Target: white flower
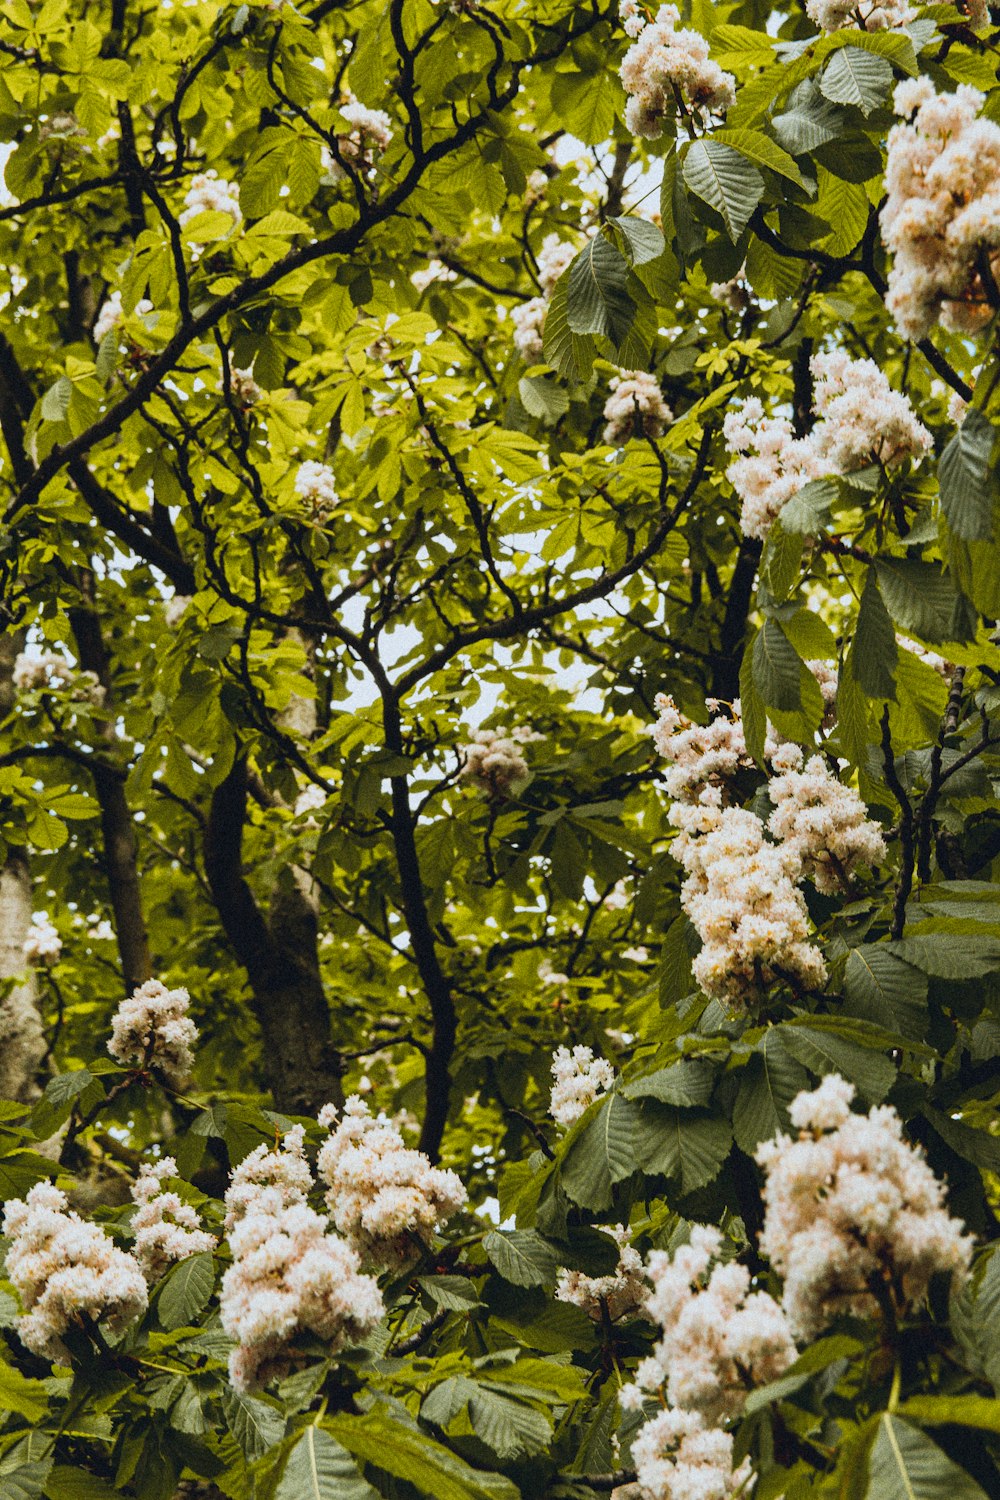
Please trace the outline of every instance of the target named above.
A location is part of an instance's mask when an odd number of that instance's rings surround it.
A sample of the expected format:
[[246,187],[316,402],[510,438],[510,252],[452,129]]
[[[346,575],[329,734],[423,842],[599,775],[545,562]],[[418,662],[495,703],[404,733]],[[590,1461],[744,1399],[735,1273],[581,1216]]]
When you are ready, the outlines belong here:
[[57,930],[43,913],[35,913],[23,943],[23,953],[27,963],[41,966],[56,963],[62,951],[62,940]]
[[202,1228],[196,1211],[176,1193],[162,1187],[166,1179],[178,1175],[174,1158],[166,1157],[159,1161],[142,1165],[139,1177],[131,1188],[133,1201],[138,1207],[133,1219],[135,1234],[134,1254],[148,1283],[152,1284],[161,1278],[170,1265],[191,1255],[213,1249],[216,1243],[215,1238]]
[[214,168],[193,177],[189,185],[178,221],[182,228],[202,213],[215,212],[229,215],[236,227],[242,220],[238,185],[220,178]]
[[899,29],[909,24],[917,14],[905,0],[806,0],[806,12],[822,31],[832,32],[845,28],[858,28],[870,32],[889,29]]
[[571,1051],[562,1045],[553,1053],[551,1067],[553,1079],[549,1108],[552,1118],[566,1129],[583,1115],[593,1102],[613,1086],[615,1079],[614,1068],[606,1059],[596,1058],[590,1046],[576,1045]]
[[314,520],[324,522],[338,504],[335,475],[330,467],[315,461],[307,460],[298,467],[294,483],[295,492],[309,505]]
[[376,1280],[360,1272],[357,1250],[329,1230],[326,1216],[316,1213],[305,1200],[314,1180],[304,1156],[302,1126],[289,1131],[279,1152],[259,1147],[235,1170],[226,1198],[226,1222],[233,1262],[223,1278],[219,1307],[223,1328],[239,1344],[230,1357],[230,1380],[239,1391],[252,1391],[287,1373],[296,1363],[295,1336],[303,1331],[325,1342],[331,1353],[367,1335],[383,1315],[383,1306]]
[[[123,311],[121,293],[115,290],[103,304],[93,325],[92,336],[95,344],[100,345],[108,334],[119,325],[125,315]],[[149,299],[143,298],[138,301],[134,309],[133,317],[141,318],[153,311],[153,304]]]
[[[294,816],[303,816],[323,809],[327,800],[327,795],[323,788],[315,783],[311,783],[298,794],[294,806]],[[315,825],[314,820],[310,820]]]
[[706,1426],[698,1413],[667,1408],[644,1424],[632,1442],[632,1452],[639,1487],[646,1500],[728,1500],[747,1495],[752,1477],[751,1463],[747,1458],[733,1470],[733,1434]]
[[[819,890],[832,894],[843,890],[850,875],[859,865],[875,866],[883,862],[888,854],[880,827],[867,818],[867,810],[857,791],[836,779],[822,756],[814,756],[803,766],[803,753],[797,746],[783,747],[782,772],[768,782],[768,793],[774,808],[768,822],[770,833],[798,853],[803,871],[812,875]],[[772,765],[778,765],[777,757],[772,757]]]
[[513,343],[527,363],[537,363],[543,359],[543,328],[548,305],[547,299],[543,297],[536,297],[513,307],[511,314],[511,320],[514,328]]
[[578,1306],[599,1324],[606,1315],[613,1322],[639,1311],[645,1302],[649,1289],[644,1274],[641,1255],[630,1245],[630,1234],[627,1226],[617,1225],[603,1231],[613,1238],[619,1249],[619,1258],[615,1271],[605,1276],[590,1277],[579,1271],[564,1269],[560,1271],[555,1291],[556,1299]]
[[507,734],[498,730],[482,729],[473,734],[472,738],[462,749],[462,776],[474,782],[492,798],[500,799],[517,793],[527,781],[530,773],[527,763],[519,747],[527,738],[515,728]]
[[610,391],[603,412],[606,422],[603,437],[605,443],[618,445],[626,441],[637,433],[654,440],[662,436],[673,419],[673,412],[664,399],[656,375],[641,371],[625,371],[609,380]]
[[879,1295],[892,1294],[901,1312],[923,1299],[933,1274],[966,1275],[974,1242],[944,1207],[944,1187],[935,1177],[919,1149],[904,1141],[901,1118],[891,1106],[873,1107],[866,1116],[850,1111],[855,1087],[837,1075],[829,1075],[815,1091],[800,1093],[790,1107],[790,1118],[800,1132],[797,1141],[782,1133],[759,1148],[756,1158],[765,1171],[765,1220],[759,1247],[784,1278],[783,1306],[797,1338],[812,1339],[840,1315],[877,1318],[880,1308]]
[[637,38],[625,55],[621,67],[621,79],[628,95],[625,118],[626,126],[632,133],[649,138],[659,137],[666,120],[675,118],[685,108],[698,119],[725,110],[735,102],[735,79],[710,60],[708,41],[695,30],[677,29],[680,13],[675,5],[662,5],[654,21],[638,29]]
[[897,114],[914,117],[889,131],[885,180],[886,198],[880,221],[884,242],[894,258],[888,280],[887,305],[902,333],[913,340],[923,338],[937,321],[954,332],[975,333],[995,316],[981,274],[981,257],[985,256],[995,280],[1000,270],[1000,125],[979,115],[984,96],[965,84],[952,94],[937,95],[929,78],[908,79],[896,87],[893,104]]
[[551,233],[545,237],[537,256],[537,267],[539,280],[543,295],[550,296],[561,276],[578,254],[576,247],[572,242],[562,240],[557,233]]
[[[466,1202],[466,1188],[454,1172],[434,1167],[423,1152],[407,1147],[398,1129],[388,1120],[373,1117],[364,1101],[356,1095],[348,1098],[334,1130],[320,1151],[317,1165],[320,1178],[328,1185],[326,1197],[335,1225],[368,1264],[395,1268],[406,1264]],[[330,1105],[320,1116],[320,1124],[333,1125],[337,1118]]]
[[806,484],[828,472],[812,438],[795,438],[790,420],[782,416],[768,418],[758,397],[750,397],[724,418],[723,433],[728,450],[738,456],[725,472],[742,503],[740,526],[745,536],[763,538],[786,502]]
[[159,980],[150,979],[121,1001],[112,1019],[112,1034],[107,1047],[113,1058],[124,1066],[156,1069],[172,1086],[179,1087],[187,1078],[195,1061],[192,1050],[198,1035],[196,1027],[187,1014],[190,998],[188,991],[182,987],[169,991]]
[[11,1241],[6,1253],[6,1274],[19,1295],[24,1312],[17,1320],[17,1333],[27,1349],[43,1358],[69,1363],[70,1356],[62,1339],[86,1317],[116,1333],[146,1310],[147,1286],[136,1260],[118,1248],[99,1226],[85,1221],[68,1209],[67,1196],[48,1181],[33,1186],[24,1200],[11,1200],[5,1205],[3,1232]]
[[[346,133],[338,134],[337,147],[341,160],[356,171],[367,177],[372,171],[376,157],[386,151],[393,138],[392,120],[386,112],[366,107],[352,96],[340,109],[340,114],[352,128]],[[323,146],[321,153],[321,163],[324,171],[335,180],[343,179],[347,174],[329,147]]]
[[16,658],[13,666],[12,679],[15,689],[20,692],[57,689],[69,684],[74,676],[73,668],[65,659],[56,653],[47,651],[36,653],[21,652]]
[[164,618],[168,629],[173,630],[177,628],[191,602],[191,596],[175,594],[164,602]]

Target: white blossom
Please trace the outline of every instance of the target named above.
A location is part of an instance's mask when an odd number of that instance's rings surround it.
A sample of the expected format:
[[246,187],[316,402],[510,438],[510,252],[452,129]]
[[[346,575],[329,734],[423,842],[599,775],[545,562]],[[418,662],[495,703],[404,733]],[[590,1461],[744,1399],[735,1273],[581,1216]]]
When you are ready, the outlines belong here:
[[24,1310],[15,1327],[27,1349],[43,1358],[68,1363],[70,1358],[63,1337],[88,1319],[116,1333],[145,1311],[147,1301],[146,1283],[136,1260],[115,1246],[103,1230],[68,1209],[67,1196],[50,1182],[41,1182],[32,1187],[24,1200],[14,1199],[5,1204],[3,1233],[11,1239],[6,1255],[6,1274],[17,1292]]
[[551,295],[559,279],[575,258],[577,253],[576,246],[571,242],[562,240],[558,234],[554,232],[546,236],[536,257],[538,276],[543,295],[547,297]]
[[251,408],[259,402],[264,393],[253,377],[252,370],[232,367],[229,372],[229,388],[233,400],[240,409],[245,411]]
[[511,318],[514,330],[513,343],[527,363],[539,363],[543,357],[543,331],[548,302],[546,298],[539,296],[518,304],[512,309]]
[[659,1412],[644,1424],[633,1440],[632,1451],[639,1487],[646,1500],[730,1500],[747,1495],[752,1478],[751,1462],[747,1458],[733,1470],[733,1435],[723,1430],[706,1426],[698,1413],[668,1408]]
[[555,1299],[578,1306],[596,1322],[601,1323],[605,1316],[612,1322],[635,1313],[643,1307],[649,1290],[644,1274],[642,1257],[630,1242],[630,1233],[627,1226],[617,1225],[604,1230],[618,1245],[619,1257],[615,1271],[604,1276],[590,1277],[577,1270],[561,1269],[555,1291]]
[[302,816],[324,809],[327,799],[327,795],[323,788],[315,783],[311,783],[298,794],[294,806],[294,816]]
[[72,682],[75,671],[64,658],[56,653],[46,651],[37,653],[22,652],[15,658],[12,674],[13,687],[20,692],[58,689]]
[[[662,133],[664,122],[675,117],[685,109],[699,119],[727,109],[735,102],[735,79],[709,59],[709,45],[704,37],[694,30],[676,28],[681,15],[675,5],[660,6],[654,21],[642,26],[622,62],[621,79],[628,96],[625,117],[626,126],[634,134],[654,139]],[[628,19],[633,25],[638,18],[633,14]]]
[[339,1119],[331,1105],[321,1113],[320,1124],[336,1126],[318,1154],[318,1173],[327,1186],[326,1200],[335,1225],[368,1264],[390,1267],[404,1266],[463,1207],[467,1198],[465,1187],[454,1172],[433,1166],[425,1154],[407,1146],[397,1127],[386,1119],[373,1117],[366,1103],[356,1095],[347,1099]]
[[651,373],[640,371],[623,371],[609,381],[610,392],[603,411],[606,423],[602,440],[609,444],[621,444],[637,433],[654,440],[662,436],[673,419],[673,412],[664,399],[658,379]]
[[783,1306],[797,1338],[812,1339],[840,1315],[878,1317],[881,1297],[891,1296],[898,1314],[923,1299],[933,1274],[966,1275],[974,1242],[944,1207],[944,1186],[935,1177],[919,1148],[904,1141],[901,1119],[891,1106],[874,1106],[867,1115],[851,1112],[855,1087],[838,1075],[828,1075],[815,1091],[799,1093],[790,1109],[792,1124],[799,1129],[798,1140],[782,1134],[759,1147],[756,1159],[765,1171],[765,1220],[759,1247],[784,1279]]
[[506,734],[499,730],[479,729],[462,749],[462,775],[475,783],[492,798],[500,799],[517,793],[529,779],[529,767],[519,746],[525,741],[515,729]]
[[784,745],[772,757],[772,766],[781,772],[768,781],[768,793],[774,808],[768,822],[769,831],[781,842],[798,853],[802,870],[813,877],[819,890],[832,894],[843,891],[847,880],[858,866],[875,866],[883,862],[888,854],[880,827],[867,818],[867,809],[858,792],[838,779],[821,756],[813,756],[803,766],[804,754],[797,745]]
[[887,198],[880,218],[883,240],[894,257],[888,280],[887,305],[902,333],[913,340],[926,336],[936,321],[956,332],[975,333],[995,316],[981,272],[984,256],[995,280],[1000,272],[1000,125],[979,115],[984,96],[965,84],[954,93],[938,95],[929,79],[922,77],[898,84],[893,99],[896,114],[912,118],[889,131],[885,181]]
[[175,630],[179,624],[191,602],[191,596],[175,594],[164,602],[164,618],[168,629]]
[[809,482],[827,472],[815,443],[809,437],[795,438],[790,420],[783,416],[767,417],[760,399],[751,396],[726,415],[723,424],[723,434],[728,450],[738,456],[725,472],[742,503],[740,526],[745,536],[763,538],[787,501]]
[[[93,324],[92,335],[95,344],[100,345],[108,334],[119,325],[125,315],[123,310],[121,292],[116,289],[103,303]],[[143,298],[138,301],[134,309],[134,316],[143,317],[153,311],[153,304],[149,299]]]
[[356,1250],[338,1235],[329,1232],[327,1217],[314,1211],[305,1199],[314,1181],[304,1155],[302,1126],[286,1134],[280,1150],[272,1152],[262,1145],[237,1167],[226,1195],[226,1221],[233,1260],[223,1279],[219,1309],[224,1330],[238,1342],[229,1362],[230,1380],[239,1391],[252,1391],[285,1374],[297,1362],[293,1339],[302,1331],[325,1341],[331,1353],[365,1336],[380,1321],[384,1306],[375,1279],[361,1273]]
[[236,226],[242,221],[238,185],[221,178],[213,168],[192,177],[186,193],[178,222],[183,227],[203,213],[212,212],[227,214]]
[[[367,107],[352,96],[347,102],[340,106],[340,114],[351,128],[337,137],[337,147],[341,160],[356,171],[364,175],[371,173],[376,158],[387,150],[393,138],[392,118],[384,111]],[[322,168],[336,181],[347,175],[329,147],[323,146],[321,153]]]
[[194,1062],[193,1048],[199,1034],[187,1012],[191,997],[183,986],[169,991],[159,980],[150,979],[121,1001],[112,1019],[112,1034],[107,1048],[113,1058],[124,1066],[156,1069],[171,1086],[180,1087],[188,1077]]
[[197,1212],[175,1192],[164,1187],[166,1179],[177,1176],[177,1162],[170,1156],[158,1161],[141,1165],[139,1178],[132,1184],[131,1195],[137,1209],[132,1221],[135,1232],[134,1253],[148,1284],[152,1284],[160,1279],[170,1265],[191,1255],[214,1249],[216,1238],[202,1228]]
[[832,32],[846,28],[857,28],[870,32],[891,29],[899,29],[909,24],[918,14],[905,0],[806,0],[806,13],[822,31]]
[[551,1071],[554,1082],[551,1092],[549,1111],[556,1123],[567,1129],[580,1118],[595,1100],[612,1088],[615,1080],[614,1068],[606,1059],[595,1057],[592,1048],[577,1044],[572,1050],[559,1046],[552,1055]]
[[338,503],[335,475],[330,466],[308,459],[297,468],[294,483],[295,491],[308,505],[315,520],[321,523],[327,519]]
[[57,930],[44,914],[35,912],[23,942],[23,953],[27,963],[41,966],[56,963],[62,951],[62,940]]

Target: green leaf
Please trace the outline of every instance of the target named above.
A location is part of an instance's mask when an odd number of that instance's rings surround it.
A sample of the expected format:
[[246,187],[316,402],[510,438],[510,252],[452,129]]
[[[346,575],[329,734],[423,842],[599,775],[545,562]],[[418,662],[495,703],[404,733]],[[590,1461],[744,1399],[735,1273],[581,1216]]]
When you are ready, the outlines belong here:
[[852,655],[855,679],[868,697],[878,699],[896,699],[895,670],[899,655],[894,628],[879,589],[874,568],[868,568],[866,575],[859,608]]
[[49,1500],[120,1500],[120,1492],[116,1491],[109,1481],[85,1470],[60,1464],[53,1467],[46,1482],[44,1492]]
[[923,1040],[928,1025],[927,1000],[927,977],[923,972],[901,959],[899,955],[883,944],[868,944],[850,949],[845,967],[844,986],[848,1014],[863,1017],[889,1030],[915,1040]]
[[925,1425],[951,1425],[971,1427],[980,1430],[1000,1433],[1000,1400],[976,1395],[939,1396],[933,1395],[917,1395],[902,1403],[899,1409],[901,1415]]
[[404,1480],[435,1500],[518,1500],[518,1492],[510,1481],[499,1475],[477,1472],[456,1455],[415,1428],[406,1427],[388,1417],[383,1410],[375,1410],[360,1417],[340,1413],[325,1418],[323,1424],[350,1452],[390,1474]]
[[582,381],[588,379],[597,353],[597,347],[593,336],[575,333],[569,323],[569,296],[570,272],[566,271],[559,279],[550,297],[543,327],[543,347],[545,360],[564,377]]
[[807,535],[818,535],[829,522],[831,506],[838,497],[838,490],[835,482],[828,479],[811,480],[794,494],[783,506],[779,518],[784,530],[791,533]]
[[723,1119],[679,1109],[659,1109],[655,1117],[655,1140],[651,1149],[643,1142],[638,1143],[641,1165],[645,1170],[680,1179],[681,1192],[686,1194],[706,1185],[716,1177],[730,1151],[732,1134],[729,1124]]
[[163,1284],[157,1305],[160,1323],[167,1330],[192,1325],[211,1297],[215,1283],[214,1263],[211,1251],[203,1251],[185,1258],[169,1272]]
[[803,181],[800,169],[790,154],[761,131],[749,128],[731,130],[725,129],[713,131],[711,140],[730,146],[751,162],[769,169],[802,187]]
[[997,490],[996,471],[991,462],[997,432],[979,408],[971,407],[961,426],[942,452],[939,464],[939,479],[941,504],[949,530],[955,535],[966,540],[989,540],[993,533],[993,513]]
[[1000,939],[993,937],[945,933],[921,934],[911,935],[891,944],[891,952],[931,977],[961,981],[984,977],[1000,970]]
[[658,258],[665,250],[665,242],[662,230],[650,221],[633,216],[612,217],[608,222],[619,232],[622,251],[633,266],[643,264]]
[[970,617],[970,607],[957,593],[953,580],[938,563],[915,558],[898,558],[880,557],[875,563],[881,593],[890,615],[901,630],[929,643],[967,640],[975,633],[975,619]]
[[9,1470],[5,1469],[0,1472],[0,1500],[37,1500],[43,1493],[52,1462],[51,1458],[24,1462]]
[[711,1095],[715,1080],[715,1071],[710,1062],[703,1059],[682,1059],[653,1073],[629,1083],[622,1089],[626,1097],[632,1099],[649,1097],[669,1104],[685,1107],[706,1105]]
[[795,89],[789,100],[789,109],[772,119],[771,126],[778,141],[785,150],[795,155],[813,151],[844,134],[846,117],[842,108],[823,98],[813,80],[808,80]]
[[280,1412],[266,1402],[240,1393],[227,1383],[222,1388],[220,1395],[223,1411],[230,1430],[248,1459],[252,1460],[260,1457],[282,1439],[286,1423]]
[[954,1119],[948,1113],[926,1107],[923,1113],[937,1133],[953,1151],[981,1170],[996,1173],[1000,1172],[1000,1138]]
[[518,383],[518,394],[522,404],[529,415],[551,424],[558,420],[569,409],[569,396],[565,389],[549,378],[543,376],[533,377],[523,376]]
[[73,392],[73,384],[67,376],[63,375],[44,393],[41,405],[41,415],[44,421],[55,422],[63,421],[66,417]]
[[752,1155],[760,1142],[770,1139],[788,1128],[788,1107],[796,1095],[808,1086],[808,1078],[802,1065],[792,1058],[783,1044],[781,1034],[771,1027],[764,1035],[740,1075],[740,1081],[733,1110],[733,1130],[737,1144],[747,1155]]
[[753,643],[753,679],[763,701],[767,706],[780,710],[796,710],[801,707],[800,661],[794,649],[775,620],[767,618]]
[[814,1025],[799,1025],[793,1022],[785,1022],[780,1027],[783,1042],[789,1053],[820,1078],[834,1071],[855,1083],[860,1093],[871,1102],[880,1102],[885,1096],[896,1079],[896,1070],[891,1061],[874,1049]]
[[986,1494],[968,1473],[951,1460],[942,1449],[921,1431],[899,1417],[885,1411],[880,1417],[869,1460],[869,1483],[865,1500],[987,1500]]
[[305,1428],[290,1451],[274,1494],[274,1500],[378,1500],[378,1492],[360,1475],[356,1464],[347,1450],[328,1433],[314,1423]]
[[834,103],[856,105],[866,117],[885,100],[893,81],[893,69],[889,61],[880,55],[852,46],[844,46],[830,59],[819,80],[819,86],[824,96]]
[[492,1230],[483,1238],[483,1249],[491,1262],[505,1279],[515,1286],[528,1287],[543,1285],[554,1286],[559,1268],[559,1261],[554,1247],[534,1230],[515,1230]]
[[764,181],[758,169],[737,150],[709,138],[693,142],[688,150],[683,162],[683,178],[689,189],[721,215],[733,243],[739,239],[764,194]]
[[631,328],[635,313],[635,304],[628,287],[628,264],[619,251],[602,235],[596,235],[572,263],[569,272],[568,305],[568,321],[570,329],[577,334],[597,334],[607,336],[616,346],[623,341]]
[[745,741],[749,753],[758,765],[762,762],[767,730],[766,710],[754,676],[754,648],[757,641],[755,637],[749,641],[744,649],[739,678],[741,704]]
[[0,1360],[0,1411],[14,1412],[32,1422],[38,1422],[48,1411],[49,1393],[41,1381],[24,1376],[20,1371]]

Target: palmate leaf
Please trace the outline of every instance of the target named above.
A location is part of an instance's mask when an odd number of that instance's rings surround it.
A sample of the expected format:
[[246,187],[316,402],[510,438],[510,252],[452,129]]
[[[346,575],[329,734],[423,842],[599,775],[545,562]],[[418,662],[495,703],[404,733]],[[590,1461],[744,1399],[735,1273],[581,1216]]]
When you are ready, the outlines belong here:
[[516,1286],[526,1287],[546,1285],[554,1285],[558,1268],[558,1262],[555,1250],[543,1237],[533,1230],[496,1230],[488,1233],[483,1239],[483,1248],[492,1263],[504,1278]]
[[776,621],[768,617],[754,640],[752,656],[754,682],[764,703],[777,710],[793,711],[801,707],[800,659]]
[[982,412],[974,407],[968,411],[961,426],[942,452],[939,467],[939,479],[941,503],[949,531],[965,540],[988,540],[993,533],[993,513],[997,490],[997,477],[991,459],[996,440],[996,430]]
[[915,1040],[922,1040],[926,1033],[929,1019],[926,1007],[928,985],[926,974],[899,957],[885,944],[868,944],[850,949],[844,971],[845,1013],[868,1019],[889,1030]]
[[783,1044],[781,1036],[772,1028],[766,1032],[742,1072],[733,1111],[733,1128],[736,1142],[745,1153],[752,1154],[760,1142],[770,1139],[788,1128],[788,1108],[797,1093],[808,1087],[808,1077],[803,1066],[792,1057]]
[[406,1426],[389,1416],[384,1409],[376,1409],[361,1416],[339,1413],[325,1418],[322,1425],[355,1457],[407,1482],[434,1500],[517,1500],[518,1492],[510,1481],[498,1474],[478,1471],[417,1428]]
[[885,57],[851,46],[844,46],[833,55],[820,77],[819,86],[824,96],[834,104],[856,105],[866,117],[885,100],[893,81],[893,67]]
[[635,305],[628,286],[628,263],[617,248],[601,235],[596,235],[572,263],[569,273],[568,300],[568,324],[573,333],[605,335],[617,346],[627,336],[634,317]]
[[868,697],[879,699],[896,699],[895,671],[899,653],[894,627],[880,592],[874,569],[868,568],[862,593],[855,632],[855,644],[852,656],[855,680]]
[[733,147],[710,139],[695,141],[684,156],[683,177],[690,191],[720,214],[734,243],[739,239],[764,193],[764,180],[756,166]]
[[935,1442],[912,1424],[886,1411],[878,1419],[877,1431],[870,1451],[868,1485],[866,1500],[987,1500],[986,1493],[972,1477],[949,1458]]
[[212,1252],[206,1251],[187,1257],[172,1269],[163,1286],[158,1302],[158,1313],[161,1326],[169,1330],[192,1324],[207,1303],[213,1291],[215,1279]]
[[300,1434],[290,1451],[275,1492],[275,1500],[378,1500],[378,1493],[360,1474],[353,1458],[332,1436],[314,1423]]

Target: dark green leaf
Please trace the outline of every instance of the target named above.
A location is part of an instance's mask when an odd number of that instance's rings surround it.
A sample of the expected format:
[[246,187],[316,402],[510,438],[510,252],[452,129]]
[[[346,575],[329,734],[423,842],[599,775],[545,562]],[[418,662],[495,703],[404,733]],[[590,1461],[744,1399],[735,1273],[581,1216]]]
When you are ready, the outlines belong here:
[[869,1461],[869,1483],[866,1500],[987,1500],[986,1494],[968,1473],[951,1460],[937,1444],[911,1424],[885,1411],[880,1417]]
[[737,150],[708,138],[693,143],[688,150],[683,163],[683,179],[692,192],[720,214],[734,243],[739,239],[764,193],[764,181],[758,169]]
[[192,1325],[211,1297],[215,1281],[213,1257],[211,1251],[204,1251],[185,1258],[170,1271],[164,1282],[157,1304],[160,1323],[167,1330]]
[[880,593],[874,569],[869,567],[866,575],[859,608],[852,657],[855,679],[868,697],[879,699],[895,699],[896,691],[894,678],[899,651],[892,622]]
[[994,503],[996,498],[996,472],[991,462],[997,432],[979,408],[971,407],[961,426],[942,452],[939,467],[941,504],[950,532],[966,540],[986,540],[992,536]]

